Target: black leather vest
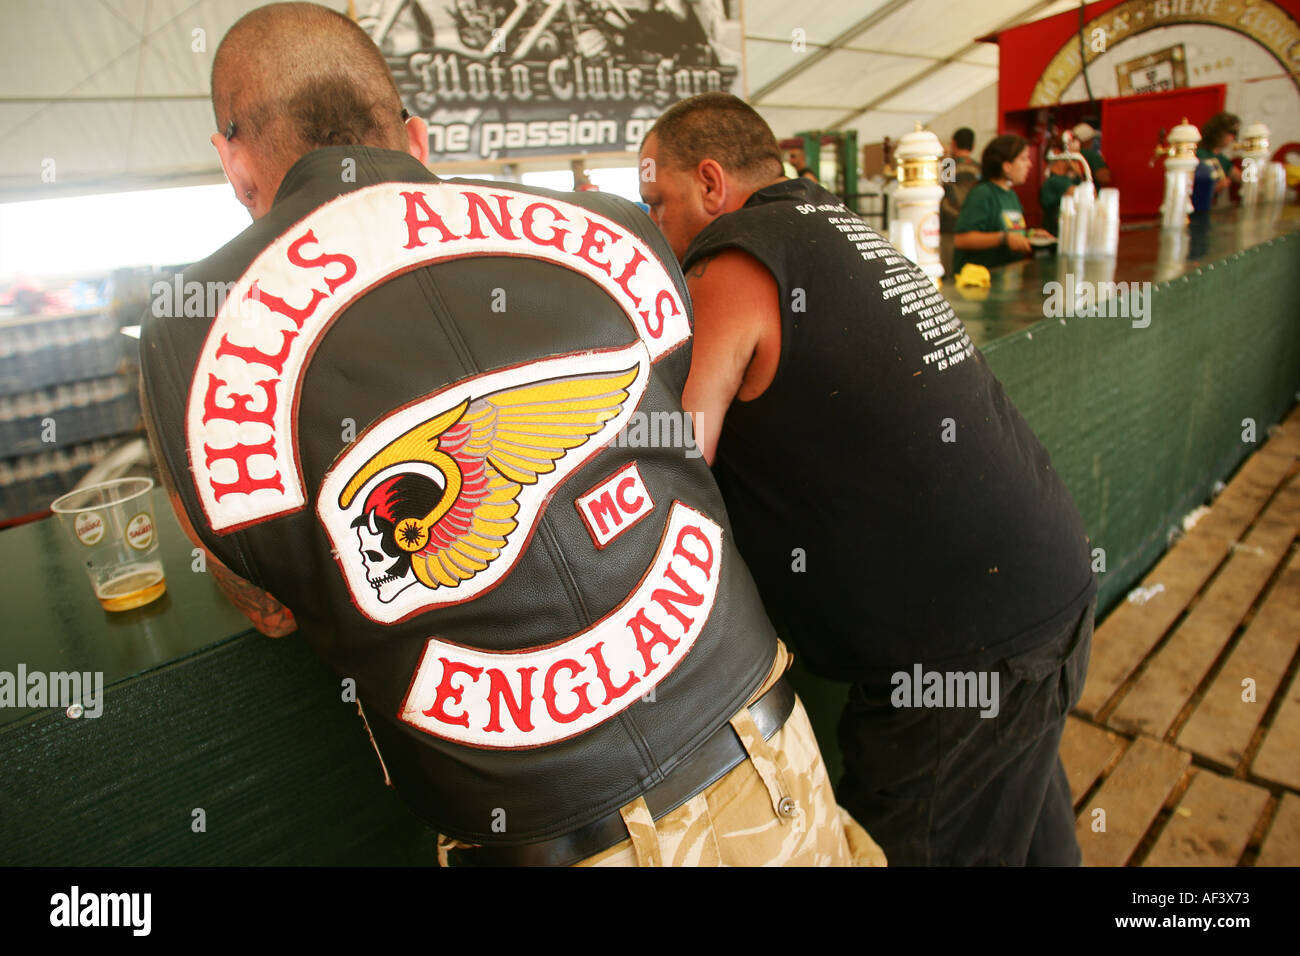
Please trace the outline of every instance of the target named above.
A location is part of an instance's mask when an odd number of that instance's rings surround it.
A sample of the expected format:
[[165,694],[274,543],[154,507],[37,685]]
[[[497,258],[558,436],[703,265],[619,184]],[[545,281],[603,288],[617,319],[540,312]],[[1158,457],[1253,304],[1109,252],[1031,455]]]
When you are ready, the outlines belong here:
[[680,271],[657,229],[630,204],[615,197],[435,178],[410,156],[376,149],[337,147],[311,152],[287,174],[269,214],[183,276],[183,288],[206,295],[196,314],[146,315],[141,343],[146,399],[187,512],[207,547],[237,573],[273,594],[293,611],[302,632],[343,677],[353,677],[386,768],[403,799],[434,828],[469,842],[529,843],[568,832],[630,801],[662,778],[747,700],[771,666],[776,642],[748,572],[734,549],[719,492],[683,425],[679,401],[690,360],[690,317]]

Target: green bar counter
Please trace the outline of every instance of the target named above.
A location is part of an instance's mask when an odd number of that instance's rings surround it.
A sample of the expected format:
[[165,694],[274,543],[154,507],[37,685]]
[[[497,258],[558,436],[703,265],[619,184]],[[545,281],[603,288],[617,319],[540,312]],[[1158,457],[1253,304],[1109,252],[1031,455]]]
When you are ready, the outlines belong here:
[[[274,641],[253,632],[200,568],[160,492],[153,492],[167,580],[166,596],[133,612],[102,611],[61,528],[49,519],[0,532],[0,588],[6,620],[0,636],[0,672],[101,672],[105,688],[101,716],[69,717],[63,707],[0,707],[0,863],[13,865],[434,864],[434,839],[387,787],[357,711],[338,679],[294,635]],[[1124,231],[1116,260],[1073,263],[1050,256],[995,270],[988,290],[957,289],[947,276],[943,290],[998,377],[1045,444],[1084,516],[1094,547],[1104,552],[1099,615],[1116,603],[1165,550],[1171,533],[1263,440],[1294,403],[1300,386],[1300,207],[1272,207],[1216,213],[1173,235],[1152,228]],[[1150,283],[1150,321],[1059,313],[1050,303],[1051,282],[1064,283],[1073,280]],[[833,731],[846,688],[810,676],[796,666],[796,676],[835,779],[840,765]]]

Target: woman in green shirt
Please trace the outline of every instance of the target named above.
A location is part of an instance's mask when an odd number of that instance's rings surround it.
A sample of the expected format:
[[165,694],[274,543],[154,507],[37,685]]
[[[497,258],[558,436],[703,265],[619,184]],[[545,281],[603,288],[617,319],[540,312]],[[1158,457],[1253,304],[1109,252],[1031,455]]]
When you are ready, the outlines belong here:
[[1023,209],[1012,186],[1025,183],[1031,164],[1027,141],[1018,135],[1009,134],[995,138],[984,149],[981,160],[983,178],[969,192],[958,216],[954,229],[954,272],[959,272],[968,261],[993,269],[1017,261],[1033,250],[1025,232]]

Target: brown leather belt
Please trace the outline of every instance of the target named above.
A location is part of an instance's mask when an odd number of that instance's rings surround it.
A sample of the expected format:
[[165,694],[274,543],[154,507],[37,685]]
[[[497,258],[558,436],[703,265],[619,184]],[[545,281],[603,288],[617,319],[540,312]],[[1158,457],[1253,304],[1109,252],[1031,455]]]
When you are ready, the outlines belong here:
[[[616,810],[574,831],[545,841],[515,846],[494,845],[452,849],[447,854],[449,866],[567,866],[600,852],[628,838],[628,832],[620,811]],[[747,752],[730,723],[725,723],[662,780],[642,794],[653,818],[661,818],[707,788],[747,758]],[[781,728],[793,710],[796,692],[783,676],[760,699],[749,706],[750,714],[763,737],[768,740]]]

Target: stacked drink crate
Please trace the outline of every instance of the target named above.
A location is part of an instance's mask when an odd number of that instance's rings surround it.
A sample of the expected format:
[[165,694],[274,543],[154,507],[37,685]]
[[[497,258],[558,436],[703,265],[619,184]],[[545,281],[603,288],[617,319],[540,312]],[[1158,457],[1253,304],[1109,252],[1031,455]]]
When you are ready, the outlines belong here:
[[135,377],[128,356],[133,355],[135,342],[120,334],[114,308],[101,308],[63,314],[18,315],[0,318],[0,525],[46,510],[52,500],[73,487],[79,478],[118,443],[113,439],[138,430],[140,423]]

